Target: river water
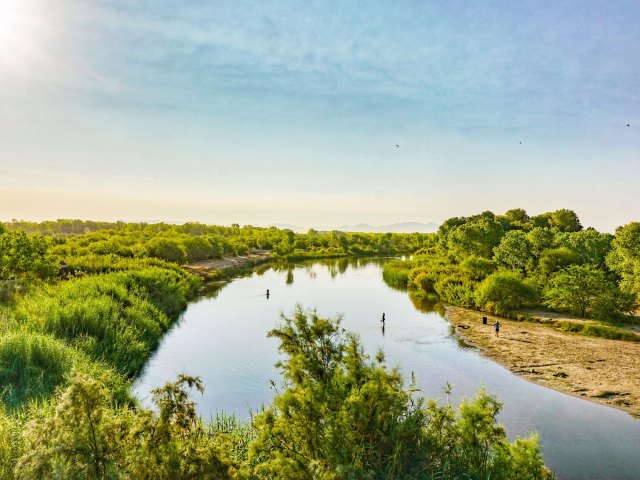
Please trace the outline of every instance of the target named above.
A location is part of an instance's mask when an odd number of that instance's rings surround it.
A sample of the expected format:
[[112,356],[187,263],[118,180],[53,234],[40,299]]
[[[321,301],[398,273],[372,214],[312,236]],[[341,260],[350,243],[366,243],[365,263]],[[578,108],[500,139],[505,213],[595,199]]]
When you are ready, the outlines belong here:
[[[505,404],[498,420],[506,427],[510,440],[537,430],[540,434],[545,461],[559,479],[640,479],[640,422],[625,412],[593,403],[528,382],[512,374],[501,366],[481,356],[478,351],[465,345],[452,335],[450,324],[428,304],[412,302],[407,293],[389,288],[382,279],[382,260],[341,259],[263,268],[252,275],[236,279],[214,294],[190,304],[181,319],[165,337],[134,386],[134,390],[144,402],[149,402],[149,391],[182,373],[201,376],[206,388],[204,395],[195,397],[201,417],[208,418],[221,410],[245,418],[271,400],[270,378],[278,383],[279,375],[274,363],[278,360],[277,341],[266,337],[266,333],[278,324],[281,313],[292,313],[296,304],[315,309],[323,316],[343,315],[343,327],[359,334],[366,351],[372,355],[381,347],[390,366],[399,365],[407,378],[414,372],[424,397],[445,399],[444,388],[449,382],[454,386],[451,400],[457,404],[462,398],[471,396],[483,386]],[[379,322],[384,311],[386,318],[384,333]]]

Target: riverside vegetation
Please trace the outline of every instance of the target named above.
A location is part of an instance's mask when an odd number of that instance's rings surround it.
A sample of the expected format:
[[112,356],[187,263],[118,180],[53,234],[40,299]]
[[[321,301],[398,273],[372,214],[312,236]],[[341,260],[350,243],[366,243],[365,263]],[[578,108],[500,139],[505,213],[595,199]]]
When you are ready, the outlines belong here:
[[129,392],[130,382],[141,369],[161,337],[200,289],[200,280],[180,267],[185,262],[244,253],[254,248],[271,249],[276,257],[300,257],[405,253],[439,248],[433,234],[367,234],[309,231],[306,235],[272,228],[206,226],[201,224],[165,225],[62,221],[37,223],[14,222],[0,226],[0,276],[2,300],[0,315],[0,478],[188,479],[273,478],[293,479],[406,478],[540,479],[551,477],[542,460],[537,436],[508,443],[504,429],[495,422],[502,404],[484,390],[456,410],[449,402],[423,401],[412,386],[404,386],[400,371],[386,367],[382,351],[372,358],[365,355],[357,337],[340,328],[340,319],[326,319],[299,307],[268,334],[280,340],[282,381],[273,400],[245,423],[221,413],[208,423],[197,417],[190,393],[204,388],[199,379],[185,375],[153,392],[154,410],[144,409]]
[[534,316],[517,312],[523,308],[552,310],[595,320],[591,321],[548,321],[553,327],[566,331],[612,339],[640,341],[640,337],[632,329],[638,318],[633,315],[640,300],[640,223],[635,222],[619,227],[613,235],[583,228],[574,211],[564,209],[531,217],[522,209],[512,209],[501,215],[485,212],[474,216],[450,218],[441,225],[432,246],[422,250],[410,260],[389,262],[384,267],[384,278],[389,283],[408,288],[412,295],[434,295],[444,303],[476,309],[521,320],[534,320]]

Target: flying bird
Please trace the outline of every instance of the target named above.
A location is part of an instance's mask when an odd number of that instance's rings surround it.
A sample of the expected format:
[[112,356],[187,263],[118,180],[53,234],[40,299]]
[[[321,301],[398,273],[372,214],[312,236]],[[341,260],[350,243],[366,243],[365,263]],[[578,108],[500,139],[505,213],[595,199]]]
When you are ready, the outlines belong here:
[[628,127],[630,127],[630,124],[625,125]]
[[399,145],[396,145],[397,148],[399,148]]

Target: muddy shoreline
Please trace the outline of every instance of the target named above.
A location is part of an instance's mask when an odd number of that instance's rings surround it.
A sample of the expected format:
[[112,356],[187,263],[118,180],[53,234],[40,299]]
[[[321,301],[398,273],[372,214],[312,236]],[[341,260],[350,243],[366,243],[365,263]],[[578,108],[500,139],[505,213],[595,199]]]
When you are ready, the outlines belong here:
[[[484,355],[508,368],[511,372],[525,379],[562,392],[627,411],[635,416],[640,416],[640,343],[584,336],[563,332],[543,324],[515,321],[460,307],[445,306],[445,316],[455,327],[456,334],[464,341],[479,348]],[[495,338],[493,325],[498,319],[501,325],[500,336]],[[489,319],[486,326],[482,321],[483,315]]]
[[255,266],[266,262],[270,260],[270,250],[255,250],[245,255],[229,257],[224,257],[219,259],[205,260],[194,262],[184,266],[183,268],[191,273],[201,276],[206,280],[214,280],[219,279],[215,277],[215,272],[234,271],[250,266]]

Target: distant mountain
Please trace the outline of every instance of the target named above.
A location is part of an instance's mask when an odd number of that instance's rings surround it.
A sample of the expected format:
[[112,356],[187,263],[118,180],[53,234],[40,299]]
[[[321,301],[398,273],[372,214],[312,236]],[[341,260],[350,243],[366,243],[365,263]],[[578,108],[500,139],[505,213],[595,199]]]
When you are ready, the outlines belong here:
[[348,232],[377,233],[384,233],[388,232],[393,233],[413,233],[417,232],[422,233],[432,233],[437,231],[439,226],[435,223],[431,222],[427,223],[413,222],[404,222],[390,225],[373,226],[368,224],[362,223],[355,225],[344,225],[337,227],[337,230]]
[[288,229],[293,231],[297,233],[305,233],[309,230],[304,228],[297,225],[288,224],[284,223],[272,223],[274,224],[269,224],[268,227],[275,227],[279,229]]

